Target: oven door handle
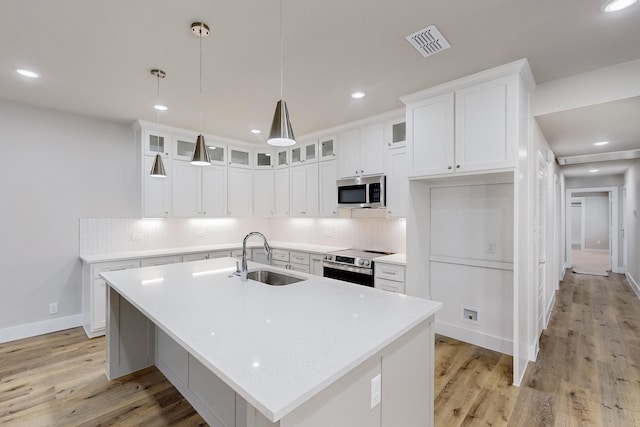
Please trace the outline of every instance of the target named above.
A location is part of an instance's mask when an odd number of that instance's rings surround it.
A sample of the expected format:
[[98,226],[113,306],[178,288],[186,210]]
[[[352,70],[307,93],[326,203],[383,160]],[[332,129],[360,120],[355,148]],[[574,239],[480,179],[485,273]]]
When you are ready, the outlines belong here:
[[347,265],[324,260],[323,263],[323,267],[339,270],[351,272],[358,273],[366,275],[373,275],[373,269],[360,267],[352,266]]

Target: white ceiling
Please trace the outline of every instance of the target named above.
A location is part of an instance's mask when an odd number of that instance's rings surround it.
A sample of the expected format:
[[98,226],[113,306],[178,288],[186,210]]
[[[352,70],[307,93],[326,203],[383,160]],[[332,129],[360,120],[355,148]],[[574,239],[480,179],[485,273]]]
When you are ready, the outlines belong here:
[[[160,116],[163,123],[181,127],[202,130],[213,134],[253,142],[265,141],[279,91],[279,0],[189,1],[161,0],[1,0],[0,13],[0,98],[127,123],[140,119],[155,121],[156,79],[148,73],[153,68],[162,68],[167,74],[160,87],[162,100],[170,109]],[[603,0],[509,0],[457,1],[405,0],[374,2],[367,0],[283,0],[284,30],[284,90],[296,136],[403,107],[397,97],[520,58],[528,58],[538,83],[640,58],[640,3],[613,15],[600,12]],[[578,142],[592,137],[578,117],[584,112],[593,131],[606,127],[608,114],[599,108],[625,109],[626,101],[538,118],[556,154],[581,153]],[[434,23],[453,47],[426,59],[411,47],[404,37]],[[190,23],[202,20],[211,27],[211,36],[202,40],[203,72],[203,96],[199,96],[198,39],[190,33]],[[619,132],[625,132],[621,145],[638,144],[639,127],[624,119]],[[39,80],[28,80],[13,71],[19,67],[32,68],[43,75]],[[356,89],[367,93],[364,99],[354,100],[348,95]],[[264,130],[258,137],[248,132],[254,127]],[[637,116],[638,100],[630,103]]]

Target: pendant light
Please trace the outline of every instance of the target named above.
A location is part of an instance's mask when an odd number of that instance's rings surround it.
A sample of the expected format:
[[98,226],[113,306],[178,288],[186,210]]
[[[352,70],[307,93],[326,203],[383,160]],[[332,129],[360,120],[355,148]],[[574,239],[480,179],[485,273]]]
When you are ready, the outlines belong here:
[[[151,74],[157,78],[157,92],[158,102],[155,107],[157,111],[157,138],[160,139],[160,101],[160,79],[166,77],[166,73],[159,69],[152,69]],[[155,177],[162,178],[166,177],[166,173],[160,153],[157,153],[150,173],[150,177]]]
[[[203,166],[207,166],[211,165],[210,157],[206,147],[204,137],[201,132],[202,124],[202,112],[200,115],[200,133],[197,138],[195,147],[191,162],[192,165]],[[199,86],[200,98],[202,98],[202,37],[209,37],[209,28],[205,23],[199,22],[195,22],[191,24],[191,30],[193,34],[199,38],[199,62],[200,66],[199,71]]]
[[280,99],[277,103],[271,128],[269,138],[266,142],[270,145],[279,146],[290,146],[296,143],[292,128],[286,103],[283,99],[283,37],[282,0],[280,0]]

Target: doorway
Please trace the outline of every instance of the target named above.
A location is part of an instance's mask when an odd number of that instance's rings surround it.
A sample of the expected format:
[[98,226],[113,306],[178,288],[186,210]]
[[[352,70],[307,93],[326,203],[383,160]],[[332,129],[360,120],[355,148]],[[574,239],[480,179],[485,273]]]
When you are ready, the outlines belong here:
[[579,188],[567,189],[566,241],[565,248],[565,267],[572,268],[574,273],[608,275],[607,271],[618,272],[618,189],[614,187],[600,187],[598,188]]

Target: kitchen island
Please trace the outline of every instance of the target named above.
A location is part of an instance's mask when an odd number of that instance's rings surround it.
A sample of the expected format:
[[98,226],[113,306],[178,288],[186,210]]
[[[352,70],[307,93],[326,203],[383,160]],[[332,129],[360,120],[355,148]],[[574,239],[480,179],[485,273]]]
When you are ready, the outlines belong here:
[[272,286],[250,280],[243,283],[235,274],[236,258],[222,258],[170,265],[102,273],[109,286],[107,325],[107,376],[111,380],[155,364],[211,426],[231,427],[294,426],[433,426],[433,358],[434,344],[433,319],[441,303],[387,292],[325,278],[249,263],[249,271],[260,268],[296,276],[305,280],[285,286]]

